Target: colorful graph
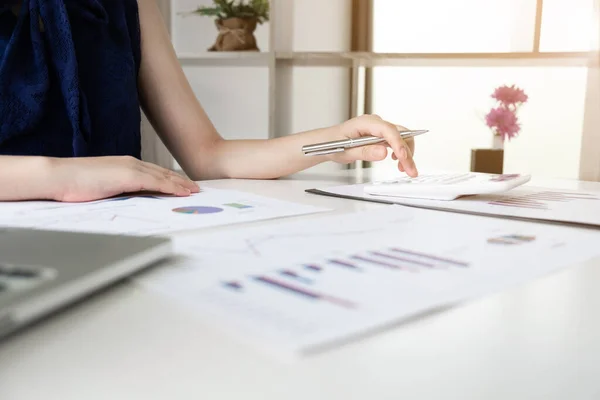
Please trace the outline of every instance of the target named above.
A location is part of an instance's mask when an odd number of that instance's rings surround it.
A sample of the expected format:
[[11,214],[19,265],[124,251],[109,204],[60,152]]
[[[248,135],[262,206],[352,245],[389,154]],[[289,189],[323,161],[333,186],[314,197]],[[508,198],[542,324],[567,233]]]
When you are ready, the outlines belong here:
[[533,242],[537,238],[534,236],[530,236],[511,234],[512,235],[507,235],[491,238],[486,241],[491,244],[512,245],[524,244],[525,243]]
[[[340,267],[357,272],[361,272],[369,268],[377,267],[392,270],[401,270],[409,272],[417,272],[423,269],[445,269],[451,267],[467,268],[469,264],[465,262],[431,254],[412,251],[395,247],[386,249],[366,252],[366,254],[354,254],[342,259],[339,258],[326,260],[326,263],[330,265]],[[310,268],[316,269],[321,267],[310,263]]]
[[238,203],[228,203],[223,205],[225,206],[238,209],[247,209],[252,208],[254,207],[249,205]]
[[390,250],[396,253],[404,255],[404,256],[413,257],[417,259],[417,261],[424,259],[434,263],[431,267],[445,267],[449,266],[462,267],[464,268],[469,267],[469,263],[462,261],[457,260],[426,253],[413,251],[405,249],[395,247]]
[[323,271],[323,268],[321,266],[312,264],[305,264],[304,267],[304,269],[314,272],[319,272]]
[[225,288],[236,290],[234,291],[239,291],[243,289],[243,287],[241,283],[234,281],[230,281],[232,282],[224,282],[222,283]]
[[186,214],[211,214],[218,213],[224,211],[222,208],[215,207],[201,206],[188,206],[184,207],[174,208],[172,211],[177,213]]
[[489,202],[490,205],[495,205],[499,206],[525,208],[542,210],[546,210],[550,207],[548,203],[557,202],[566,202],[578,200],[599,200],[599,198],[591,194],[548,191],[539,192],[517,196],[512,196],[501,198],[501,199]]
[[[287,294],[312,301],[316,300],[329,302],[341,307],[351,309],[358,308],[358,303],[320,291],[321,277],[326,276],[330,278],[337,276],[343,280],[346,272],[353,274],[357,272],[367,274],[371,274],[377,271],[388,271],[392,273],[417,273],[423,271],[442,270],[452,268],[468,268],[470,263],[437,255],[394,247],[363,252],[356,254],[350,254],[340,257],[330,258],[315,262],[292,265],[287,268],[272,270],[259,275],[250,277],[251,281]],[[238,293],[243,291],[243,284],[237,281],[231,281],[221,283],[227,289]],[[531,237],[511,235],[502,238],[525,241]]]
[[313,279],[307,278],[301,275],[294,271],[290,270],[280,270],[279,273],[283,277],[292,279],[305,284],[311,284],[314,282]]
[[403,265],[398,263],[385,260],[378,259],[360,255],[354,255],[350,257],[356,261],[362,262],[367,264],[377,266],[393,269],[399,269],[411,271],[411,269],[406,267]]
[[426,262],[405,257],[386,253],[379,251],[374,251],[370,254],[384,258],[406,263],[406,265],[413,266],[430,268],[434,268],[436,266],[431,262]]
[[357,271],[361,271],[361,268],[354,263],[347,261],[336,259],[330,259],[332,260],[328,260],[328,263],[335,266],[339,266],[345,268]]
[[279,280],[265,276],[255,276],[253,279],[258,282],[262,283],[276,289],[282,290],[290,294],[313,300],[319,300],[328,302],[344,308],[352,309],[357,308],[357,305],[350,301],[333,296],[327,295]]
[[513,180],[521,176],[522,175],[516,174],[499,174],[501,175],[494,176],[489,180],[499,182],[505,181],[508,181]]

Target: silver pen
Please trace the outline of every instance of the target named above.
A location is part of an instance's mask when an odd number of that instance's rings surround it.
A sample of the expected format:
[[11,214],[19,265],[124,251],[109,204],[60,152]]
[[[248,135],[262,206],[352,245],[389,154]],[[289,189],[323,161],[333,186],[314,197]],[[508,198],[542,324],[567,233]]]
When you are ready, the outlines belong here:
[[[375,144],[387,141],[384,138],[372,136],[363,136],[365,137],[351,138],[342,140],[306,145],[301,148],[305,156],[312,156],[323,155],[345,151],[346,149]],[[428,130],[410,130],[400,132],[402,139],[408,139],[428,132]]]

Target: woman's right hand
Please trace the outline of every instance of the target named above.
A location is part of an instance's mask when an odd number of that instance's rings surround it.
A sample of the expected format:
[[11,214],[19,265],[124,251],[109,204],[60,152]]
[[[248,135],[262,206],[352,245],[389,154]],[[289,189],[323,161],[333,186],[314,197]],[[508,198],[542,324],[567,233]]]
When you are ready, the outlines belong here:
[[54,186],[50,189],[54,200],[66,202],[81,202],[97,200],[107,198],[125,193],[148,191],[178,196],[188,196],[192,193],[199,193],[199,186],[194,182],[172,171],[153,164],[141,161],[133,157],[123,156],[108,156],[106,157],[74,158],[54,158],[51,162],[49,184]]

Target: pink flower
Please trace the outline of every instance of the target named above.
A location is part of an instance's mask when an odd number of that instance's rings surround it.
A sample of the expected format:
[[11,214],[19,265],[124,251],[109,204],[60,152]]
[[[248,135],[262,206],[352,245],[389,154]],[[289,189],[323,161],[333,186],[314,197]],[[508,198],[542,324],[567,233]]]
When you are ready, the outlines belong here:
[[520,125],[518,122],[518,118],[514,112],[504,107],[499,107],[491,110],[486,116],[486,124],[493,130],[496,135],[500,135],[503,140],[510,139],[517,136],[520,129]]
[[509,87],[505,85],[504,86],[498,87],[492,95],[491,97],[497,100],[506,105],[513,105],[527,102],[528,97],[523,90],[513,85]]

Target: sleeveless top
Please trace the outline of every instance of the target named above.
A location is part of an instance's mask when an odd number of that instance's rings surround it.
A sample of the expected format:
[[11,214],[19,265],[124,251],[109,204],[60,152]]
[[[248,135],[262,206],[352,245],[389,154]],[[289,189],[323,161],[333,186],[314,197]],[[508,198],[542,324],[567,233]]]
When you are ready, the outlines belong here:
[[0,0],[0,155],[39,155],[57,157],[128,155],[140,158],[141,148],[140,132],[141,114],[139,105],[137,81],[141,58],[139,21],[137,0],[22,0],[20,13],[18,17],[9,9],[15,0]]

